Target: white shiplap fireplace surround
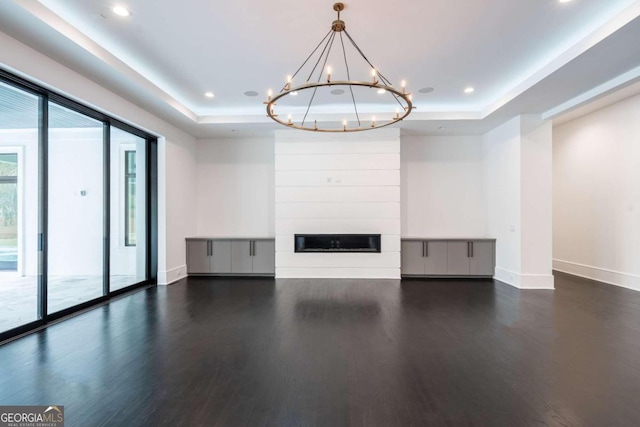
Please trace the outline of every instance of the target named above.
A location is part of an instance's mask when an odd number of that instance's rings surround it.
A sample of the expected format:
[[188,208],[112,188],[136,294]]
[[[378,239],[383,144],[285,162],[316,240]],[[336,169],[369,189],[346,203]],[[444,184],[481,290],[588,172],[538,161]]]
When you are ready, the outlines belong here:
[[[372,131],[348,133],[317,133],[289,130],[277,131],[275,135],[275,186],[276,278],[400,278],[400,235],[401,231],[400,184],[400,129],[390,128]],[[294,234],[381,234],[381,253],[294,253]]]

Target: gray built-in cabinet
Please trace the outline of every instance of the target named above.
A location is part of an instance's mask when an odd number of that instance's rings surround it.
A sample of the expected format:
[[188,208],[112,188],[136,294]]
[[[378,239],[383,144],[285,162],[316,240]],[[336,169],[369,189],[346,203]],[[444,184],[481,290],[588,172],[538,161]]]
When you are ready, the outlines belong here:
[[187,238],[186,242],[187,254],[187,272],[191,275],[258,275],[273,276],[275,272],[275,239],[226,239],[204,238]]
[[401,246],[401,272],[402,276],[467,277],[493,277],[495,268],[495,239],[402,239]]

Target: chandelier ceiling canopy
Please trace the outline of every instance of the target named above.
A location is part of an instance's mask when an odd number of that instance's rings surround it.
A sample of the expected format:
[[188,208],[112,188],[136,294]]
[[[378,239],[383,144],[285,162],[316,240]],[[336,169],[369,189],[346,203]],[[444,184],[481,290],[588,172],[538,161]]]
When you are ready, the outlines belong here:
[[[347,31],[344,21],[340,19],[340,14],[344,9],[344,3],[335,3],[333,8],[337,13],[337,19],[333,21],[331,29],[311,52],[294,74],[288,76],[285,84],[277,95],[270,91],[265,102],[267,114],[273,120],[285,126],[296,129],[319,132],[354,132],[375,129],[391,125],[405,119],[413,109],[411,94],[406,89],[406,82],[402,81],[400,89],[394,88],[390,81],[372,64]],[[343,119],[341,126],[331,125],[324,127],[309,115],[315,109],[327,109],[332,107],[319,105],[318,94],[319,90],[331,90],[330,94],[339,95],[347,92],[352,101],[354,121]],[[363,111],[362,104],[357,103],[361,93],[358,89],[374,90],[378,96],[390,97],[395,106],[388,111],[381,111],[374,114]],[[361,80],[352,80],[348,59],[349,53],[345,46],[351,48],[370,70],[370,75]],[[345,69],[340,72],[346,79],[333,80],[334,71],[327,63],[334,47],[334,43],[338,44],[337,52]],[[290,108],[292,112],[277,113],[276,108],[279,101],[292,100],[291,96],[297,99],[305,97],[303,108]],[[304,83],[296,86],[293,81],[304,79]]]

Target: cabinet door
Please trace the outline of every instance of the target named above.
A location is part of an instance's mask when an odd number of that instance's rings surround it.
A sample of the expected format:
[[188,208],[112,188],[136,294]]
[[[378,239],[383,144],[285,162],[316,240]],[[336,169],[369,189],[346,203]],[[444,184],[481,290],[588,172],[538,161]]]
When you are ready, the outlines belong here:
[[211,273],[231,273],[231,240],[212,240],[212,246],[210,263]]
[[231,273],[240,273],[245,274],[253,272],[251,250],[251,240],[233,240],[231,243]]
[[449,241],[447,244],[447,273],[451,275],[469,275],[470,271],[470,263],[468,242],[464,241]]
[[275,241],[271,240],[254,240],[253,257],[253,273],[266,274],[275,274]]
[[187,250],[187,267],[188,273],[199,274],[205,274],[210,272],[209,245],[209,241],[205,240],[192,240],[186,242]]
[[472,242],[472,248],[470,262],[470,274],[480,276],[493,276],[495,268],[494,265],[494,242],[486,242]]
[[427,241],[425,249],[425,274],[430,275],[446,275],[448,272],[448,244],[444,241]]
[[425,272],[425,259],[423,256],[423,241],[401,241],[401,274],[406,275],[423,275]]

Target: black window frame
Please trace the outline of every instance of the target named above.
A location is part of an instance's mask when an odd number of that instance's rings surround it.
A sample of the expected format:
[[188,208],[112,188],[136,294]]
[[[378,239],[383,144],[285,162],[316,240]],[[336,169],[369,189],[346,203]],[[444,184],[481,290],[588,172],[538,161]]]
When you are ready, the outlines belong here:
[[[38,256],[41,269],[38,273],[38,320],[4,331],[0,331],[0,345],[26,334],[34,332],[48,326],[53,322],[70,316],[90,308],[99,306],[122,294],[148,287],[157,285],[158,251],[158,137],[59,93],[16,75],[0,66],[0,82],[38,97],[38,113],[39,117],[38,132],[38,185],[40,189],[38,197]],[[48,139],[49,105],[50,101],[103,123],[104,167],[103,242],[103,296],[94,299],[54,313],[48,313],[47,306],[48,290],[47,239],[48,235],[47,222],[48,188]],[[145,140],[145,174],[146,212],[145,243],[147,247],[146,270],[147,279],[124,288],[110,291],[110,246],[111,242],[110,229],[110,159],[111,128],[116,128],[128,132]]]

